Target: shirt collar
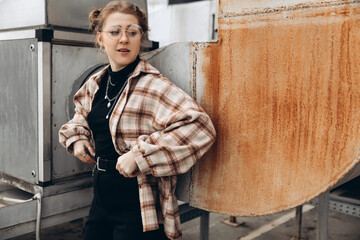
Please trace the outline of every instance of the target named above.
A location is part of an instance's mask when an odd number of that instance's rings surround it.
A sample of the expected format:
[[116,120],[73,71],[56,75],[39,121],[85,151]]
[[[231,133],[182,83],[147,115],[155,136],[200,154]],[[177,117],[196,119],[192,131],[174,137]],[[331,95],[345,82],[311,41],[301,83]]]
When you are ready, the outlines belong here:
[[[136,77],[142,73],[153,74],[159,75],[160,73],[160,72],[146,61],[147,60],[141,59],[137,66],[136,67],[132,75],[131,74],[131,78],[135,78]],[[99,85],[100,82],[102,78],[107,71],[110,65],[107,65],[106,67],[97,73],[92,76],[93,80]]]

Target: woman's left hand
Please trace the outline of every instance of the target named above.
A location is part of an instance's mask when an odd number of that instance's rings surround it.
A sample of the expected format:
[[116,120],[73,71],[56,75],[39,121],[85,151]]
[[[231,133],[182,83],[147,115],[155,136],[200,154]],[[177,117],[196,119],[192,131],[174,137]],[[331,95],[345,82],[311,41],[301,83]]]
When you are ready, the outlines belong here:
[[135,177],[140,174],[140,172],[137,164],[135,160],[135,157],[132,151],[130,151],[119,157],[117,161],[116,168],[119,172],[121,174],[125,177]]

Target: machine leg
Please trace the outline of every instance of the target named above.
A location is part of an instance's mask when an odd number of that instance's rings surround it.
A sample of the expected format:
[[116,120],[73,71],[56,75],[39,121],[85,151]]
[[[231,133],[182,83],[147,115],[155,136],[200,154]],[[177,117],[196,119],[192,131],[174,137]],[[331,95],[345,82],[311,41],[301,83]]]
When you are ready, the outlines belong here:
[[328,222],[329,202],[329,192],[325,192],[325,193],[319,196],[318,199],[319,202],[318,207],[317,227],[317,229],[316,240],[327,240],[328,230]]
[[302,210],[303,206],[302,205],[297,207],[296,208],[296,235],[297,233],[296,239],[300,240],[301,239],[301,235],[302,221]]
[[221,221],[221,222],[225,224],[233,227],[237,227],[244,224],[246,222],[242,221],[238,221],[236,217],[237,216],[229,216],[229,218],[227,218]]
[[201,214],[200,221],[200,240],[208,240],[209,238],[209,212],[207,212],[202,215]]

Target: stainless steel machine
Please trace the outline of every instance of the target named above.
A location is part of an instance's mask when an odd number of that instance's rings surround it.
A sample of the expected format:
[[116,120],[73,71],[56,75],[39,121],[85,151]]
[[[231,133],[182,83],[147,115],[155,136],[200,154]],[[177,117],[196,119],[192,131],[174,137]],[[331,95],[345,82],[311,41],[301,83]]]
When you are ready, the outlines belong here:
[[[0,21],[0,98],[0,239],[5,239],[35,231],[38,240],[40,233],[40,229],[87,216],[92,198],[92,182],[91,171],[93,166],[81,162],[67,152],[58,142],[58,133],[60,126],[73,116],[73,95],[90,75],[104,66],[107,62],[107,57],[95,48],[95,37],[88,30],[88,14],[92,9],[102,7],[111,0],[62,1],[50,0],[6,0],[1,2]],[[146,54],[147,51],[158,48],[158,42],[149,41],[147,37],[142,42],[141,49],[146,58],[188,93],[191,94],[190,81],[191,77],[189,43],[170,46],[165,51],[161,50]],[[180,209],[182,222],[190,220],[202,215],[202,239],[207,239],[208,212],[192,208],[187,204],[181,204]],[[190,174],[185,174],[177,190],[180,199],[188,200]],[[164,61],[162,53],[172,52],[177,61]],[[147,9],[146,0],[131,0],[142,9]]]
[[[103,0],[70,1],[40,0],[29,1],[23,0],[1,0],[0,19],[0,96],[0,199],[5,200],[0,203],[0,240],[35,230],[35,225],[44,227],[53,225],[88,215],[92,192],[91,166],[82,163],[69,154],[58,143],[58,129],[70,118],[71,112],[72,96],[84,80],[93,72],[107,62],[107,57],[94,47],[95,37],[88,32],[88,14],[92,9],[102,7],[109,1]],[[156,47],[156,43],[145,40],[142,45],[142,50],[148,50]],[[132,1],[142,9],[147,9],[146,1]]]

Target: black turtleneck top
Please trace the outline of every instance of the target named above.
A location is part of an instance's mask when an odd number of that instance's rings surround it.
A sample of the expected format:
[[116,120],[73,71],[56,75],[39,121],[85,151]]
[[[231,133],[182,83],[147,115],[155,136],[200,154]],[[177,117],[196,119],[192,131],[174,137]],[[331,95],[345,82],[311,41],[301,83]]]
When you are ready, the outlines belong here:
[[[118,91],[123,91],[124,87],[127,83],[128,78],[129,78],[135,69],[140,60],[139,55],[135,61],[128,65],[124,68],[117,72],[113,72],[109,65],[107,73],[103,77],[100,83],[100,87],[95,96],[93,100],[91,112],[87,115],[87,119],[89,126],[92,131],[94,137],[96,157],[99,157],[111,160],[116,160],[119,156],[114,147],[111,137],[109,125],[109,120],[115,104],[119,98],[118,97],[109,103],[108,99],[105,99],[106,90],[108,87],[107,95],[110,100],[114,98],[120,92]],[[107,114],[110,117],[106,118]],[[119,96],[122,94],[121,92]]]

